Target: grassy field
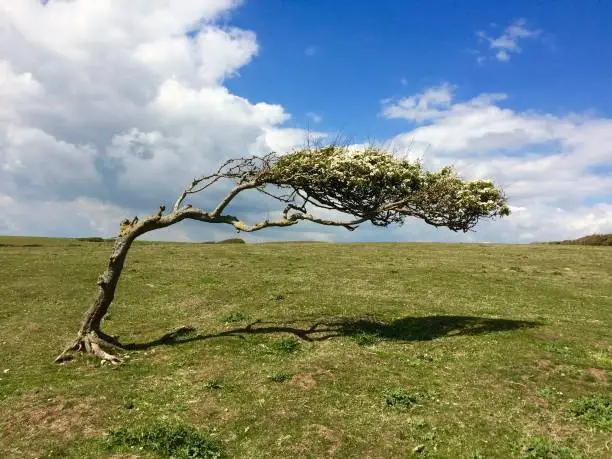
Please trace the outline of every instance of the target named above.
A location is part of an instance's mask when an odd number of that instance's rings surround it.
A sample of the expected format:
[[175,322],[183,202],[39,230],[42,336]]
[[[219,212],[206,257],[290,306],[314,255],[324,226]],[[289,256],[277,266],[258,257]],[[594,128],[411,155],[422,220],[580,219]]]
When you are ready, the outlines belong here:
[[[103,367],[94,359],[80,358],[63,365],[52,364],[53,358],[74,335],[111,247],[109,242],[95,243],[70,240],[2,237],[0,247],[0,458],[52,457],[185,457],[201,455],[255,458],[366,458],[612,457],[612,389],[612,251],[607,247],[428,244],[296,244],[230,245],[138,243],[132,248],[105,330],[133,346],[124,364]],[[172,341],[158,342],[163,333],[182,324],[196,329]]]

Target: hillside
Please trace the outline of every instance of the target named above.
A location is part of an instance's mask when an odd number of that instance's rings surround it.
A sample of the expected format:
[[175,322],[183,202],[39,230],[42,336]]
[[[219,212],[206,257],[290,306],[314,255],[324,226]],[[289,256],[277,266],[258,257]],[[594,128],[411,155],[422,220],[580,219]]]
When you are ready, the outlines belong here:
[[594,235],[589,235],[573,240],[568,240],[552,242],[552,244],[575,245],[582,245],[605,246],[612,246],[612,234],[592,234]]
[[[0,458],[64,457],[75,458],[158,457],[188,457],[214,457],[214,450],[230,457],[286,458],[333,457],[344,458],[609,457],[612,397],[609,378],[612,367],[612,262],[608,248],[542,245],[412,244],[207,244],[135,243],[104,330],[131,345],[125,364],[103,367],[94,359],[80,358],[63,365],[52,364],[53,358],[75,334],[111,245],[60,239],[0,238]],[[159,339],[168,331],[184,324],[195,330],[168,340]]]

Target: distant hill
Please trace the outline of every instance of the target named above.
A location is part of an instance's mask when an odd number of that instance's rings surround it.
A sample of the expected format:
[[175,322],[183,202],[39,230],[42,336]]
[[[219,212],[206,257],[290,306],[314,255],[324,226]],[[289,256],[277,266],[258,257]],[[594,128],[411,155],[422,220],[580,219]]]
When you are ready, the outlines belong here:
[[605,246],[612,246],[612,234],[592,234],[594,235],[589,235],[573,240],[568,240],[551,242],[551,244],[576,245],[582,245]]
[[244,244],[247,242],[243,239],[239,238],[230,238],[225,240],[217,241],[206,241],[200,242],[203,244]]

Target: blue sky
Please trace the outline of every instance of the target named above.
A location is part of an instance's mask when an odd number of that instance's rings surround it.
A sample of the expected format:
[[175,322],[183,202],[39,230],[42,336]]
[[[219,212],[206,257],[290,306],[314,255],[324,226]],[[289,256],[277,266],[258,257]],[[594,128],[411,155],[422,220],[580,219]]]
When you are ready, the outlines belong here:
[[[476,233],[457,234],[415,222],[385,231],[365,226],[352,233],[307,224],[287,231],[269,231],[248,236],[248,240],[307,239],[344,241],[417,240],[513,242],[572,238],[595,232],[612,232],[612,69],[612,3],[601,1],[457,1],[187,0],[176,2],[157,0],[53,0],[43,3],[0,0],[0,28],[4,45],[0,47],[0,234],[75,236],[114,234],[121,218],[149,213],[161,202],[171,201],[197,173],[209,171],[227,157],[300,148],[309,134],[330,140],[339,134],[355,143],[371,141],[424,162],[430,170],[452,163],[465,178],[491,178],[505,189],[514,212],[510,218],[481,225]],[[204,240],[232,236],[228,228],[186,224],[151,237],[178,240]],[[279,211],[260,196],[245,196],[232,209],[251,222]],[[216,192],[195,203],[205,208],[220,195]]]
[[[453,2],[449,1],[418,2],[378,1],[299,1],[268,0],[247,3],[237,11],[230,23],[256,31],[261,48],[260,57],[240,71],[241,77],[228,82],[229,88],[250,98],[280,103],[296,116],[296,121],[305,122],[299,115],[309,112],[321,114],[326,128],[346,130],[347,134],[357,137],[393,135],[405,127],[376,117],[380,100],[388,97],[419,92],[423,88],[449,81],[458,86],[458,96],[468,97],[481,92],[506,92],[512,95],[508,105],[522,110],[536,109],[552,113],[593,110],[609,116],[612,108],[612,36],[609,32],[612,10],[610,2],[534,1],[492,2],[488,1]],[[508,24],[519,18],[526,18],[528,28],[542,30],[539,38],[521,40],[522,53],[506,62],[488,60],[479,65],[473,51],[478,51],[487,58],[486,43],[479,42],[475,33],[481,30],[497,36]],[[305,55],[311,48],[313,55]]]

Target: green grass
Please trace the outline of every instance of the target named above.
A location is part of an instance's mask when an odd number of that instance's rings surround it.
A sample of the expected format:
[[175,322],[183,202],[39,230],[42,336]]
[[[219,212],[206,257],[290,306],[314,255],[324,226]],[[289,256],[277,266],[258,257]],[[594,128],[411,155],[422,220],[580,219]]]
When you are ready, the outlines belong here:
[[394,408],[402,410],[408,410],[414,406],[418,402],[419,398],[418,394],[414,394],[406,390],[399,388],[395,388],[388,391],[384,394],[387,405]]
[[587,395],[571,401],[569,408],[570,414],[580,419],[589,425],[601,430],[606,430],[612,432],[612,394],[602,395],[604,394],[596,394],[594,395]]
[[164,457],[171,457],[177,459],[191,459],[196,458],[217,459],[225,456],[218,442],[190,426],[178,424],[171,425],[157,424],[143,426],[133,427],[124,427],[111,431],[108,436],[107,445],[109,450],[126,450],[132,452],[150,451]]
[[[193,456],[220,455],[255,458],[366,457],[510,458],[515,457],[605,458],[611,455],[609,436],[612,358],[612,258],[608,247],[549,245],[373,244],[186,244],[137,242],[130,253],[105,331],[135,345],[122,366],[107,366],[92,358],[80,358],[61,366],[51,361],[74,335],[110,252],[111,243],[58,239],[1,237],[0,248],[0,458],[57,457],[82,458]],[[160,343],[159,337],[179,326],[191,326],[196,330]]]

